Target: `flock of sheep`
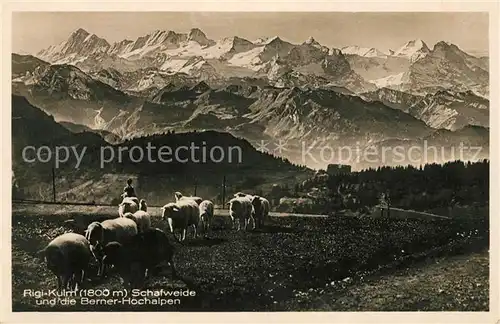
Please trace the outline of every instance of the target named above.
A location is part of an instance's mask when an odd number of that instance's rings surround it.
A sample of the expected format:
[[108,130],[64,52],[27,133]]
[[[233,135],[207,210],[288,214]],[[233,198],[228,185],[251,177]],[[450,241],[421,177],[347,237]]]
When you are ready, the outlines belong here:
[[[100,222],[91,222],[83,235],[75,233],[65,233],[55,238],[43,249],[39,251],[39,255],[45,258],[48,269],[58,278],[58,289],[76,289],[81,287],[92,259],[98,262],[98,270],[97,275],[103,278],[110,267],[114,267],[121,278],[126,288],[142,287],[146,278],[157,273],[166,263],[170,264],[172,279],[176,277],[176,270],[173,262],[174,248],[164,231],[151,227],[151,220],[146,201],[135,197],[124,197],[118,208],[118,217]],[[201,226],[204,236],[208,235],[214,215],[214,203],[199,197],[184,196],[179,192],[175,192],[175,201],[162,206],[162,220],[167,222],[169,231],[179,243],[184,241],[189,227],[194,229],[193,237],[197,238],[197,229]],[[228,203],[232,227],[239,231],[243,220],[245,231],[252,222],[253,228],[262,227],[270,211],[269,201],[262,197],[238,192]],[[180,232],[178,238],[176,232]]]

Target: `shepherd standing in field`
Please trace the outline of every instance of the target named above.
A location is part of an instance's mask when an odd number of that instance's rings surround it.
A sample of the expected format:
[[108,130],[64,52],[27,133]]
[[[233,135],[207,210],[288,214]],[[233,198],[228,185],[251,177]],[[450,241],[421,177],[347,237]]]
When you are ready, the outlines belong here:
[[132,185],[132,179],[129,178],[127,181],[127,185],[124,187],[122,197],[137,197],[134,187]]

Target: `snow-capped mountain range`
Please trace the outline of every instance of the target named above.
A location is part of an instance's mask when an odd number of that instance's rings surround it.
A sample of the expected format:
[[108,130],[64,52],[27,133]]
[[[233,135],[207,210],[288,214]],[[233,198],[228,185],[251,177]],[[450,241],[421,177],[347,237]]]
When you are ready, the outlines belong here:
[[440,41],[431,49],[421,39],[410,41],[395,51],[389,50],[385,53],[373,48],[348,47],[343,49],[353,70],[378,88],[389,88],[406,91],[418,95],[423,95],[445,89],[460,91],[472,91],[476,94],[486,98],[489,96],[489,57],[476,57],[467,53],[454,44],[448,42]]
[[213,86],[249,79],[259,83],[283,88],[291,86],[333,88],[356,94],[388,88],[420,95],[432,94],[439,90],[470,91],[488,99],[489,85],[488,58],[471,56],[453,44],[439,41],[431,50],[421,39],[412,40],[395,50],[381,51],[377,49],[352,46],[339,49],[323,46],[311,36],[301,44],[292,44],[277,36],[250,41],[236,36],[215,40],[209,39],[202,30],[195,28],[186,33],[157,30],[133,40],[126,39],[112,44],[100,37],[81,28],[74,31],[67,40],[38,52],[35,57],[52,64],[69,64],[77,67],[92,77],[119,90],[140,95],[148,95],[166,85],[174,78],[193,78]]
[[390,49],[384,52],[372,47],[372,48],[363,47],[357,46],[350,46],[342,47],[341,49],[344,54],[351,55],[357,55],[363,57],[373,57],[386,58],[390,56],[397,57],[402,57],[408,59],[412,63],[421,58],[427,55],[430,51],[426,43],[419,39],[409,41],[397,50],[392,50]]
[[402,57],[406,58],[412,63],[421,58],[427,55],[430,51],[426,43],[419,39],[409,41],[397,50],[392,50],[390,49],[385,52],[383,52],[375,48],[369,48],[357,46],[346,46],[341,49],[344,54],[352,55],[356,55],[364,57],[377,57],[386,58],[390,56],[398,57]]
[[385,58],[390,55],[393,55],[393,52],[390,52],[384,53],[379,50],[375,48],[371,48],[356,46],[347,46],[341,48],[342,53],[349,55],[356,55],[364,57],[378,57]]
[[[383,87],[402,89],[420,94],[423,88],[429,87],[428,82],[424,85],[419,84],[417,73],[412,68],[428,56],[439,57],[440,47],[431,49],[420,39],[409,41],[398,49],[383,51],[373,48],[350,46],[339,49],[323,46],[312,37],[299,44],[293,44],[282,39],[278,36],[251,41],[236,36],[215,40],[209,39],[201,29],[194,28],[186,33],[158,30],[134,40],[126,39],[112,44],[96,35],[81,29],[74,31],[67,40],[36,53],[37,57],[52,64],[72,64],[91,74],[98,73],[104,69],[112,69],[124,74],[152,68],[157,72],[142,75],[143,80],[124,90],[143,91],[165,76],[177,74],[184,74],[209,82],[235,77],[239,78],[246,77],[265,79],[273,86],[302,85],[300,80],[318,78],[312,83],[343,87],[355,93],[370,91]],[[449,52],[459,52],[460,62],[453,59],[454,68],[469,70],[475,65],[478,69],[473,74],[488,74],[487,58],[477,58],[462,51],[451,43],[453,48]],[[478,82],[473,83],[464,75],[465,80],[457,79],[453,83],[463,91],[472,90],[483,96],[488,96],[488,85],[484,81],[484,77],[474,78]],[[445,73],[440,73],[440,67],[428,73],[434,80],[435,86],[449,78]],[[463,80],[468,85],[460,87]],[[287,79],[293,75],[293,81]],[[449,59],[445,53],[443,57]]]
[[[155,31],[136,40],[124,40],[113,44],[82,29],[78,29],[70,35],[68,40],[39,52],[37,57],[53,64],[71,64],[90,74],[102,74],[101,70],[113,70],[123,73],[131,73],[139,71],[145,71],[131,87],[121,90],[141,92],[156,84],[158,80],[175,75],[187,75],[213,84],[232,77],[241,78],[247,77],[265,79],[270,85],[279,86],[298,83],[303,79],[311,79],[311,76],[320,78],[322,83],[349,89],[355,92],[362,92],[376,89],[374,85],[366,81],[349,68],[349,64],[340,50],[328,48],[320,44],[311,37],[301,44],[293,44],[283,40],[278,36],[252,42],[236,36],[228,37],[216,41],[209,39],[200,29],[192,29],[187,33],[177,33],[173,31]],[[159,88],[165,84],[160,83]]]
[[[282,40],[277,36],[264,39],[258,39],[253,42],[236,36],[228,37],[215,41],[208,38],[203,31],[195,27],[187,33],[177,33],[173,31],[163,31],[157,30],[134,41],[126,39],[112,44],[105,40],[80,28],[72,33],[67,40],[40,51],[36,56],[53,64],[62,64],[66,63],[75,64],[87,59],[92,55],[105,53],[111,56],[115,55],[121,58],[132,60],[164,53],[170,57],[182,58],[186,59],[196,55],[206,59],[223,59],[230,60],[234,56],[241,53],[246,53],[239,55],[230,63],[234,65],[247,66],[258,70],[260,65],[271,59],[260,54],[274,50],[281,57],[286,55],[292,44]],[[383,52],[375,48],[368,48],[357,46],[349,46],[341,48],[342,54],[355,55],[366,57],[386,57],[391,56],[404,57],[413,62],[427,55],[430,51],[427,45],[419,39],[409,41],[397,50],[390,50]],[[320,48],[326,48],[310,37],[303,43]]]
[[[431,48],[421,40],[413,40],[394,50],[381,51],[377,49],[352,46],[338,49],[324,46],[311,37],[299,44],[290,43],[277,36],[250,41],[237,36],[215,40],[209,39],[201,29],[193,29],[186,33],[159,30],[133,40],[124,40],[113,43],[79,28],[66,41],[42,50],[36,56],[12,54],[12,93],[23,96],[32,104],[53,115],[56,121],[96,130],[115,140],[176,130],[210,129],[224,131],[252,140],[284,140],[296,144],[303,140],[333,141],[347,145],[358,142],[367,145],[395,139],[405,141],[431,136],[437,130],[442,130],[440,138],[449,137],[472,125],[474,132],[480,128],[480,140],[485,140],[489,124],[489,66],[487,57],[476,57],[447,42],[438,42]],[[287,157],[293,159],[297,153],[290,152]]]

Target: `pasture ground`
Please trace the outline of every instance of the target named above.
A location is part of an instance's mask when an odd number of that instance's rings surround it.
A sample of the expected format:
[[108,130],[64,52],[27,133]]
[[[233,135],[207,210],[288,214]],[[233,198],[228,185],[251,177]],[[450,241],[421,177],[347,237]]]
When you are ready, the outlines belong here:
[[[196,297],[180,297],[180,305],[164,306],[93,305],[57,306],[36,305],[35,298],[22,296],[25,289],[45,290],[57,287],[55,277],[45,268],[44,261],[36,257],[36,251],[43,248],[50,240],[67,231],[82,232],[91,221],[115,217],[116,208],[75,206],[13,206],[12,223],[12,275],[13,311],[75,311],[79,310],[152,311],[294,311],[318,310],[331,311],[375,311],[379,310],[410,311],[424,310],[447,311],[487,311],[489,291],[488,224],[487,215],[473,220],[413,219],[383,219],[336,217],[325,218],[271,217],[264,229],[252,232],[238,232],[228,229],[228,218],[219,216],[210,237],[193,239],[189,236],[184,246],[174,243],[176,250],[175,262],[182,280],[171,281],[167,270],[165,277],[158,277],[148,284],[148,289],[190,289],[196,292]],[[92,268],[84,288],[117,291],[123,288],[115,275],[102,281],[95,279],[95,268]],[[164,230],[165,226],[153,209],[153,225]],[[73,224],[64,223],[68,219],[75,219]]]

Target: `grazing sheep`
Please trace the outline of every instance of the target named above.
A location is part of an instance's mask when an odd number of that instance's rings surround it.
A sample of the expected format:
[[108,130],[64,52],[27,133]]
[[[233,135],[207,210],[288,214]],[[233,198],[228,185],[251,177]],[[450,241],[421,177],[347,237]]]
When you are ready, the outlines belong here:
[[134,198],[129,197],[125,197],[119,206],[118,212],[121,218],[126,212],[134,213],[139,210],[139,201],[137,198],[133,197]]
[[211,201],[207,200],[205,200],[200,203],[199,208],[200,215],[200,219],[203,225],[203,230],[205,235],[208,235],[208,231],[211,225],[212,220],[214,216],[214,205]]
[[235,198],[241,197],[245,197],[251,200],[251,198],[252,200],[254,196],[252,195],[240,192],[239,192],[235,194],[234,195]]
[[[248,194],[241,192],[236,192],[238,193],[234,194],[234,198],[246,198],[252,201],[254,197],[254,195]],[[254,210],[252,210],[252,217],[253,215],[255,220]]]
[[139,204],[139,200],[138,197],[134,196],[130,196],[126,194],[128,193],[123,193],[121,196],[123,200],[127,199],[132,200],[138,204]]
[[55,238],[43,249],[38,252],[40,256],[44,256],[48,268],[57,278],[59,290],[70,288],[71,289],[79,288],[82,286],[89,263],[93,256],[89,241],[82,235],[75,233],[65,233]]
[[245,230],[246,230],[251,219],[253,222],[253,228],[255,228],[255,221],[253,216],[254,210],[252,203],[250,199],[246,197],[237,197],[230,200],[227,204],[229,204],[229,212],[232,222],[234,229],[234,225],[235,219],[237,222],[237,231],[241,230],[240,229],[240,224],[242,218],[245,223]]
[[139,203],[139,210],[141,210],[145,212],[147,212],[147,206],[146,201],[145,199],[141,199]]
[[[193,237],[196,238],[197,236],[197,227],[200,221],[200,216],[199,207],[197,203],[193,200],[187,199],[181,199],[175,203],[169,203],[162,207],[162,219],[167,221],[171,232],[176,239],[176,240],[180,242],[185,240],[188,227],[193,225],[194,233]],[[175,235],[174,230],[181,230],[182,233],[180,241]]]
[[126,288],[138,288],[143,286],[145,277],[155,270],[164,263],[169,263],[172,274],[172,279],[177,276],[175,267],[173,262],[174,248],[169,241],[166,233],[157,228],[152,228],[151,230],[135,235],[125,243],[113,242],[108,243],[103,249],[104,256],[103,261],[104,263],[115,266],[123,280]]
[[[102,222],[94,222],[88,225],[87,230],[85,230],[85,237],[89,242],[96,250],[99,246],[104,246],[109,242],[114,241],[123,242],[138,233],[138,229],[134,220],[123,217],[113,219],[109,219]],[[101,257],[97,257],[97,258],[99,264],[98,275],[104,276],[104,268]]]
[[188,199],[196,201],[197,204],[199,205],[203,200],[202,198],[194,196],[183,196],[182,193],[178,192],[175,192],[175,194],[176,202],[180,201],[178,200]]
[[234,196],[234,198],[246,198],[250,200],[251,201],[253,200],[254,196],[255,195],[247,194],[242,192],[238,192],[232,196]]
[[136,223],[138,232],[144,232],[150,229],[151,227],[151,222],[150,215],[146,212],[142,210],[140,210],[134,213],[125,213],[123,217],[133,220]]
[[129,197],[135,198],[138,196],[135,193],[135,188],[133,192],[128,192],[124,191],[121,195],[122,198]]
[[[97,244],[94,250],[97,259],[101,260],[102,264],[103,270],[109,269],[109,268],[118,264],[119,260],[119,255],[117,251],[122,245],[118,241],[113,241],[106,244],[107,245]],[[105,276],[104,272],[101,276]]]
[[254,219],[257,223],[257,227],[262,228],[264,224],[265,219],[268,217],[270,209],[270,205],[269,201],[265,198],[258,196],[254,196],[252,200],[252,204],[254,209]]

